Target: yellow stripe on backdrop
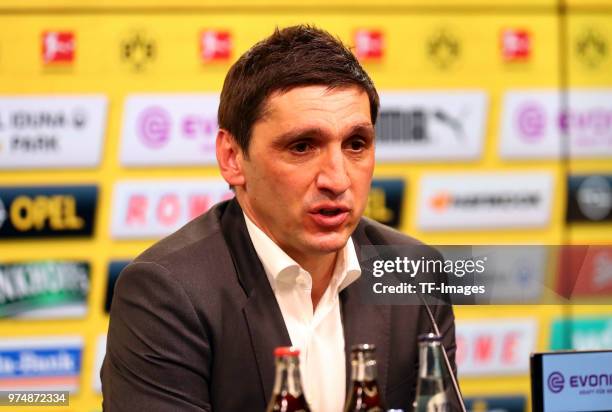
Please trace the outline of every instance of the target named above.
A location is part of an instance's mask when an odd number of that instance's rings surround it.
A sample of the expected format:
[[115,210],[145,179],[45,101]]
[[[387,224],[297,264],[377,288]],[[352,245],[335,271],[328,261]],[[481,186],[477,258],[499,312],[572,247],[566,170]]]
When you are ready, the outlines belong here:
[[[27,2],[21,2],[17,0],[3,0],[2,5],[6,9],[21,10],[43,9],[50,10],[74,9],[136,9],[192,9],[211,8],[234,9],[238,10],[246,8],[266,8],[275,9],[308,8],[325,9],[343,7],[387,8],[392,7],[422,7],[426,8],[439,7],[504,7],[553,8],[557,6],[557,0],[500,0],[493,2],[485,0],[385,0],[378,1],[358,0],[336,0],[332,1],[318,0],[310,0],[299,2],[288,2],[284,0],[234,0],[227,2],[221,2],[214,0],[179,0],[171,2],[167,0],[134,0],[127,2],[116,0],[103,0],[99,1],[87,0],[31,0]],[[609,0],[590,0],[588,4],[604,5],[609,4]],[[581,4],[582,0],[574,0],[573,3]]]
[[[125,97],[135,93],[163,93],[218,92],[231,61],[206,64],[199,59],[198,36],[203,29],[227,30],[232,34],[234,59],[277,26],[308,22],[329,30],[351,44],[355,29],[364,27],[383,31],[387,50],[382,60],[364,64],[381,92],[393,90],[481,90],[487,93],[486,133],[481,156],[472,160],[451,162],[440,161],[380,164],[376,167],[376,177],[402,177],[408,186],[404,201],[402,230],[432,244],[559,244],[567,241],[612,243],[610,225],[573,225],[568,234],[565,219],[567,164],[557,160],[503,160],[499,153],[503,95],[510,90],[559,88],[563,83],[560,70],[563,52],[559,48],[560,15],[556,14],[556,1],[507,1],[499,13],[486,1],[390,1],[374,4],[370,1],[307,1],[294,11],[282,1],[239,1],[229,4],[210,1],[185,1],[177,2],[136,0],[131,2],[33,1],[4,1],[0,7],[0,91],[2,95],[105,94],[108,98],[108,121],[100,165],[94,169],[0,171],[0,185],[96,184],[99,188],[95,236],[89,239],[69,240],[1,241],[0,263],[37,259],[74,259],[90,261],[92,285],[86,318],[61,321],[25,320],[1,320],[1,336],[84,335],[85,345],[79,393],[72,396],[70,411],[99,410],[101,397],[92,389],[97,339],[106,330],[108,319],[103,310],[109,261],[132,258],[153,242],[148,240],[111,240],[113,184],[122,180],[219,177],[214,166],[127,168],[120,164],[119,156]],[[417,205],[422,177],[433,174],[521,172],[542,170],[553,175],[554,191],[550,223],[540,228],[466,231],[423,231],[417,223]],[[612,58],[608,55],[596,69],[585,68],[573,51],[573,40],[586,27],[595,27],[612,45],[612,11],[603,7],[604,12],[580,13],[568,17],[569,87],[612,88]],[[508,306],[504,307],[460,307],[455,311],[459,320],[537,318],[537,350],[546,350],[549,346],[551,320],[567,313],[567,308],[555,307]],[[46,30],[73,30],[77,45],[74,65],[67,67],[44,67],[41,61],[41,33]],[[515,376],[461,378],[465,395],[529,394],[529,378],[525,373]],[[500,33],[503,28],[523,29],[530,33],[533,52],[527,62],[510,63],[500,58]],[[137,36],[154,46],[155,56],[136,69],[134,61],[122,59],[122,44]],[[612,173],[612,163],[608,159],[571,161],[570,173]],[[458,45],[458,55],[432,55],[429,43],[442,33]],[[610,314],[610,306],[575,309],[579,313]],[[332,7],[361,5],[347,14]]]

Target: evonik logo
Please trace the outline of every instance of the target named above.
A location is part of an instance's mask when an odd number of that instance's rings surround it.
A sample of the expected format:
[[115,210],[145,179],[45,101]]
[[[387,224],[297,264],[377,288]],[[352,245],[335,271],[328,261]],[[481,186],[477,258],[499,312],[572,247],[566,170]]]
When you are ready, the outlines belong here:
[[[152,106],[145,109],[140,115],[138,119],[138,135],[143,143],[151,149],[156,149],[166,145],[172,136],[172,118],[170,113],[162,107],[156,106]],[[187,140],[202,139],[202,150],[212,150],[215,140],[216,132],[218,128],[216,119],[212,116],[208,116],[200,114],[188,114],[178,119],[179,126],[178,135]]]
[[538,140],[543,137],[546,129],[546,113],[543,107],[536,102],[528,101],[523,104],[517,109],[516,118],[516,127],[521,137],[528,142],[533,142]]
[[[612,387],[612,374],[606,373],[578,375],[571,375],[567,381],[567,382],[571,388],[582,388],[586,387],[591,388],[608,387]],[[555,371],[550,374],[547,381],[547,385],[550,391],[556,394],[561,392],[565,387],[566,380],[564,376],[561,372]]]
[[125,116],[123,121],[121,159],[122,164],[132,166],[169,165],[191,165],[212,164],[216,162],[215,151],[215,139],[218,128],[217,119],[218,96],[210,94],[170,94],[168,95],[135,95],[127,97],[125,105]]
[[152,106],[143,111],[140,115],[138,121],[138,134],[143,143],[150,148],[157,148],[163,146],[168,140],[170,136],[171,121],[170,116],[167,111],[160,107]]
[[550,374],[547,380],[547,385],[550,391],[556,394],[562,391],[564,387],[565,383],[565,378],[560,372],[556,371]]

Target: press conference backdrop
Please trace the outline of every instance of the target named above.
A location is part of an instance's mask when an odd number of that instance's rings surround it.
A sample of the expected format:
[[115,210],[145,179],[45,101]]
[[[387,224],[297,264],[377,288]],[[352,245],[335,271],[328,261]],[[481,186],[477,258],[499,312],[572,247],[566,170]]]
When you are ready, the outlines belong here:
[[[588,299],[612,294],[612,212],[612,1],[600,1],[446,1],[390,0],[383,3],[360,0],[319,0],[301,3],[264,0],[226,2],[185,0],[173,1],[3,1],[0,5],[0,389],[58,388],[72,391],[68,411],[98,411],[101,403],[98,372],[103,355],[112,287],[123,265],[157,240],[230,195],[215,166],[214,149],[218,95],[230,64],[254,42],[270,34],[274,27],[309,22],[335,33],[352,46],[381,92],[381,111],[377,129],[377,167],[366,214],[431,244],[594,244],[582,293]],[[612,307],[602,305],[457,307],[459,380],[473,410],[500,408],[519,412],[529,406],[528,353],[535,350],[612,347]],[[550,276],[525,267],[516,277],[516,288],[526,287],[532,277]]]

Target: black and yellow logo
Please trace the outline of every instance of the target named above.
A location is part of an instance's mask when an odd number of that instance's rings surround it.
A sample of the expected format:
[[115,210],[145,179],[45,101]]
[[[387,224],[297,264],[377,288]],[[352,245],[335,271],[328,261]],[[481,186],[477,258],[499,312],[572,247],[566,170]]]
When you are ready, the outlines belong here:
[[0,239],[23,237],[58,237],[91,236],[93,231],[97,194],[97,187],[93,186],[50,186],[48,187],[0,187],[0,202],[3,206],[0,221]]
[[155,60],[157,53],[157,46],[153,40],[143,32],[135,32],[121,42],[120,47],[120,53],[121,61],[130,66],[134,72],[142,72]]
[[575,51],[580,61],[589,69],[596,69],[607,59],[609,52],[609,45],[606,39],[597,31],[594,29],[590,28],[587,29],[577,37],[575,45]]
[[377,179],[372,182],[367,204],[364,214],[368,217],[379,222],[395,228],[400,228],[402,207],[404,192],[404,181],[399,179]]
[[438,68],[441,70],[446,70],[451,68],[459,58],[461,54],[461,45],[458,38],[449,31],[445,29],[441,29],[431,35],[426,42],[426,53],[431,62]]

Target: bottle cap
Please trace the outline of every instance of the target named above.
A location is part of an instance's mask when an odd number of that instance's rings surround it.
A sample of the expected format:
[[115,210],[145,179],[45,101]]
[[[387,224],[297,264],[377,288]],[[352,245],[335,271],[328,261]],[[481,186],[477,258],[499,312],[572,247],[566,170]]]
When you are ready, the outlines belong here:
[[297,348],[292,346],[287,346],[283,347],[277,347],[274,352],[275,357],[286,356],[299,356],[300,352],[301,351]]
[[428,334],[423,334],[418,336],[418,341],[421,342],[437,342],[441,341],[441,336],[437,335],[433,333],[426,333]]
[[373,344],[356,344],[351,347],[351,351],[359,351],[372,352],[376,350],[376,346]]

